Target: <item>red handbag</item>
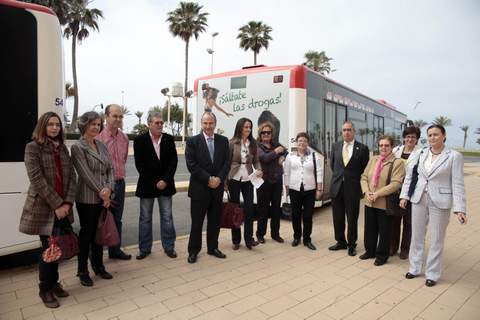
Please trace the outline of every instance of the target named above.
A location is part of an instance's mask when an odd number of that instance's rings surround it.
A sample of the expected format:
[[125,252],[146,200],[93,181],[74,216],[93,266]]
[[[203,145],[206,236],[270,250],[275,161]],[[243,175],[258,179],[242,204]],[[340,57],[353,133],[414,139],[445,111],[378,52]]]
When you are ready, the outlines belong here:
[[52,234],[49,238],[49,246],[42,254],[42,258],[46,263],[70,259],[78,254],[79,250],[79,245],[77,236],[70,225],[69,223],[68,226],[63,225],[58,227],[56,225],[54,228]]
[[240,206],[239,204],[231,202],[228,194],[228,202],[222,203],[221,221],[220,226],[222,228],[226,228],[235,229],[240,228],[245,218],[244,210]]
[[120,242],[118,231],[112,214],[109,209],[105,208],[102,212],[100,216],[97,228],[95,241],[98,245],[105,246],[117,246]]

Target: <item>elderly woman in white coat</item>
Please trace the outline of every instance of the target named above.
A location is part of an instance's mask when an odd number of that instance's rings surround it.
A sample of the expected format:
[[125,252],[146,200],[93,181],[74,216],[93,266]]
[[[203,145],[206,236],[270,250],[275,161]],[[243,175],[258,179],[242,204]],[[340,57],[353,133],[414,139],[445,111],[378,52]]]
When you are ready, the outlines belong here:
[[[463,158],[461,154],[445,147],[446,135],[444,126],[438,125],[432,125],[427,130],[427,136],[430,147],[417,151],[414,155],[414,160],[409,164],[400,197],[400,206],[405,208],[409,200],[412,204],[412,240],[409,255],[410,267],[405,276],[408,280],[414,278],[421,274],[423,261],[424,245],[427,227],[428,226],[431,241],[425,267],[426,286],[433,287],[441,277],[441,263],[446,231],[452,209],[460,223],[464,224],[467,222],[465,193],[463,173]],[[418,179],[415,185],[411,186],[417,165]]]

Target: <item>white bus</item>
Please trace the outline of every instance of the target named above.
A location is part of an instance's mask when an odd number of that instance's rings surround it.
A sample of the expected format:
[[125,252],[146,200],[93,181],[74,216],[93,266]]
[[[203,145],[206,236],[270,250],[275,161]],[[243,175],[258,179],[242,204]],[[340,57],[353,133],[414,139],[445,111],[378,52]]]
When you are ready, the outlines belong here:
[[24,163],[24,151],[26,143],[30,141],[33,130],[40,115],[48,111],[57,112],[63,119],[64,111],[64,79],[62,37],[61,29],[55,13],[48,8],[37,5],[8,0],[0,0],[0,101],[2,120],[0,130],[0,256],[40,247],[38,237],[25,235],[18,231],[19,222],[29,183]]
[[338,83],[302,65],[290,65],[271,67],[262,66],[248,67],[234,71],[216,74],[198,78],[195,82],[194,89],[197,98],[194,116],[194,132],[198,132],[201,114],[206,110],[212,110],[217,118],[217,132],[231,138],[238,118],[246,117],[254,122],[253,135],[257,137],[256,126],[267,120],[275,124],[274,138],[290,150],[295,146],[294,140],[298,132],[307,131],[311,138],[311,147],[325,157],[324,200],[330,199],[329,186],[331,175],[329,162],[332,145],[342,137],[341,128],[344,121],[349,120],[354,123],[356,130],[356,139],[366,144],[371,151],[376,151],[376,139],[383,133],[392,135],[398,142],[408,117],[383,100],[376,100]]

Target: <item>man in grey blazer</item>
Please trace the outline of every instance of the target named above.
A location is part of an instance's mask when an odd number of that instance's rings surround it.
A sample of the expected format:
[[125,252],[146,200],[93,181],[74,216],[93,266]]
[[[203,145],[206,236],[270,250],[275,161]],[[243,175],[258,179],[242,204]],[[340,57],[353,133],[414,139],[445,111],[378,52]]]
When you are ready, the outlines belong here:
[[[408,166],[400,197],[400,206],[405,208],[409,200],[412,204],[412,238],[409,256],[410,264],[409,272],[405,276],[409,279],[414,278],[421,273],[423,260],[425,236],[428,224],[431,243],[425,267],[426,285],[430,287],[435,285],[441,274],[441,259],[446,231],[452,208],[461,224],[466,223],[466,204],[463,174],[463,158],[461,154],[453,150],[447,149],[444,144],[445,140],[445,130],[443,126],[433,125],[426,129],[430,148],[424,148],[414,154],[414,160]],[[415,171],[419,173],[416,185],[414,181]]]

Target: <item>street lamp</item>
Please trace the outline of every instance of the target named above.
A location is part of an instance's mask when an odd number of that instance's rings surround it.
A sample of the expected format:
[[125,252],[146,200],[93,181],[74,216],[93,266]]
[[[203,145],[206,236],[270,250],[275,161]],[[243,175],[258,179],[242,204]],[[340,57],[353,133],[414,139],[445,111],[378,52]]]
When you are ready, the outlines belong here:
[[215,32],[211,34],[212,39],[212,43],[211,48],[207,48],[207,53],[211,55],[211,74],[213,74],[213,62],[214,46],[214,37],[215,37],[220,33],[216,32]]
[[161,91],[162,94],[167,97],[167,123],[171,134],[173,134],[173,132],[170,120],[171,110],[171,94],[169,94],[169,88],[163,88]]

